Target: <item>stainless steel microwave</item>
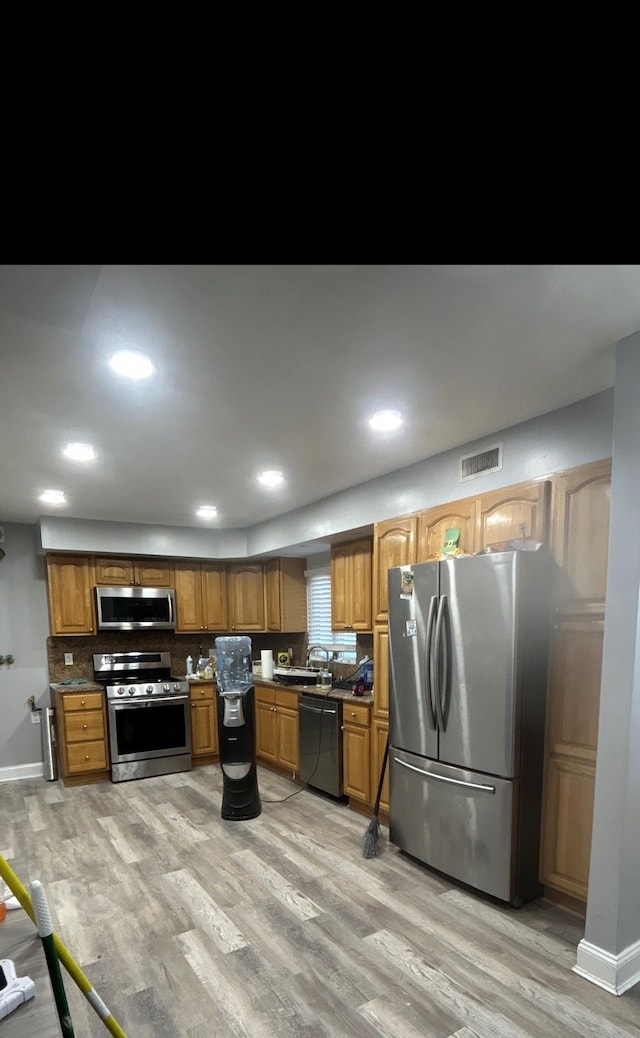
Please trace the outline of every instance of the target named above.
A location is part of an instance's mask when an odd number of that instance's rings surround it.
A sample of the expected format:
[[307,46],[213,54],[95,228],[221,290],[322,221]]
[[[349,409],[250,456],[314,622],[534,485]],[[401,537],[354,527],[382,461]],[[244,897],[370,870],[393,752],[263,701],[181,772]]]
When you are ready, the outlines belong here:
[[175,629],[175,591],[169,588],[133,587],[126,586],[118,587],[96,586],[97,630],[143,630],[152,629],[171,630]]

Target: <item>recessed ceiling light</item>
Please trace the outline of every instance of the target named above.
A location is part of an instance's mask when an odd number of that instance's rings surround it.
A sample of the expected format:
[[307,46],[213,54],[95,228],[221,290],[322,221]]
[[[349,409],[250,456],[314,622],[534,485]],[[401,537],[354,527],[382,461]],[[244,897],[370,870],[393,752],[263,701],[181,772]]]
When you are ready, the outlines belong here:
[[40,496],[40,500],[49,504],[62,504],[66,503],[64,492],[52,489],[45,489]]
[[62,451],[63,455],[69,459],[80,461],[87,461],[94,460],[96,456],[94,449],[90,444],[75,442],[67,444]]
[[276,470],[266,470],[257,476],[257,480],[264,486],[271,488],[274,488],[280,485],[284,482],[284,477],[282,471]]
[[125,350],[118,350],[111,357],[109,362],[111,367],[117,374],[133,379],[143,379],[149,377],[154,371],[154,367],[149,357],[146,355],[137,351]]
[[397,429],[403,422],[403,418],[399,411],[393,410],[384,410],[376,413],[369,419],[369,424],[371,428],[377,431],[391,431]]
[[196,514],[199,517],[203,519],[211,519],[217,517],[217,507],[210,505],[203,505],[197,509]]

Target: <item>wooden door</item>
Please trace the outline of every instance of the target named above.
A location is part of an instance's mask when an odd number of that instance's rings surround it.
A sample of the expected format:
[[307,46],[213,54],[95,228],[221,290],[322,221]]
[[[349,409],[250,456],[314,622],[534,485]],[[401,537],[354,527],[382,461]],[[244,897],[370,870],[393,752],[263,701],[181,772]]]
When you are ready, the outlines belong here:
[[370,729],[345,723],[343,731],[344,779],[344,794],[366,804],[370,804]]
[[55,636],[94,634],[96,629],[93,595],[93,571],[88,559],[77,556],[47,556],[48,598],[51,634]]
[[290,768],[292,772],[297,772],[299,765],[299,744],[298,711],[281,706],[277,706],[278,732],[278,761],[281,765]]
[[388,721],[389,715],[389,636],[386,626],[374,629],[373,642],[374,674],[374,693],[373,716],[383,721]]
[[388,569],[400,565],[413,564],[416,560],[416,542],[417,518],[413,515],[374,524],[373,565],[373,614],[375,623],[388,623]]
[[417,516],[417,534],[418,540],[417,561],[422,562],[432,560],[445,544],[447,530],[454,528],[460,531],[458,547],[468,554],[473,554],[476,549],[475,544],[477,516],[477,499],[468,498],[426,510]]
[[229,626],[226,569],[225,564],[217,563],[201,563],[201,572],[202,617],[204,629],[210,631],[229,631]]
[[189,563],[175,562],[176,618],[176,633],[200,632],[204,630],[202,600],[201,568],[199,563]]
[[485,546],[502,545],[507,541],[524,537],[547,543],[549,538],[548,521],[551,485],[549,481],[540,481],[515,485],[481,495],[478,499],[475,550],[479,550]]
[[106,557],[96,557],[94,561],[95,573],[95,584],[102,586],[122,586],[133,585],[135,581],[133,564],[132,560]]
[[265,625],[264,580],[262,563],[242,563],[229,566],[228,571],[228,580],[230,623],[231,631],[264,631]]
[[280,560],[274,559],[266,562],[264,566],[265,608],[266,613],[265,622],[267,631],[282,632],[281,585],[281,577]]
[[215,704],[212,698],[206,698],[199,701],[191,701],[191,725],[192,753],[193,757],[218,753],[217,727],[216,722]]
[[[377,793],[389,728],[388,723],[374,717],[372,723],[371,743],[372,749],[372,767],[371,774],[372,782],[371,797],[374,804]],[[388,815],[389,809],[389,765],[387,760],[383,782],[380,803],[380,810]]]
[[348,630],[350,621],[349,600],[349,548],[347,544],[333,546],[331,553],[331,625],[333,630]]
[[134,562],[134,575],[135,583],[141,586],[154,587],[174,587],[174,567],[172,561],[164,560],[138,560]]
[[261,697],[258,691],[256,691],[256,752],[258,757],[276,763],[278,759],[278,748],[277,717],[275,705],[271,702]]
[[358,632],[369,632],[372,628],[372,543],[370,539],[366,539],[350,543],[348,575],[350,606],[349,629]]

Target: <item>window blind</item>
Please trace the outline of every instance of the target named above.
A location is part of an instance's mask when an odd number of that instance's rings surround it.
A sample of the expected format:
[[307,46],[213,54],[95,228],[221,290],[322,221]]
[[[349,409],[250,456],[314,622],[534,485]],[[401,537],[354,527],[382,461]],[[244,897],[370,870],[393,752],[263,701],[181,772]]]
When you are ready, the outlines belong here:
[[330,568],[306,570],[307,580],[307,625],[309,645],[321,644],[335,653],[356,655],[356,634],[352,632],[339,632],[331,630],[331,585]]

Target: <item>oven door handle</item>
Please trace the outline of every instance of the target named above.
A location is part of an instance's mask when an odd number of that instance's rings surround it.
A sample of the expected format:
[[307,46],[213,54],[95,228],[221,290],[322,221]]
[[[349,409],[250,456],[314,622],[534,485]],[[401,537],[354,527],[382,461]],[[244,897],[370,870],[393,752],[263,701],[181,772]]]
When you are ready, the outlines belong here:
[[138,698],[126,700],[111,700],[109,704],[114,710],[118,710],[136,708],[171,703],[179,704],[183,703],[187,703],[189,699],[189,695],[181,695],[170,697],[155,697],[147,699]]

